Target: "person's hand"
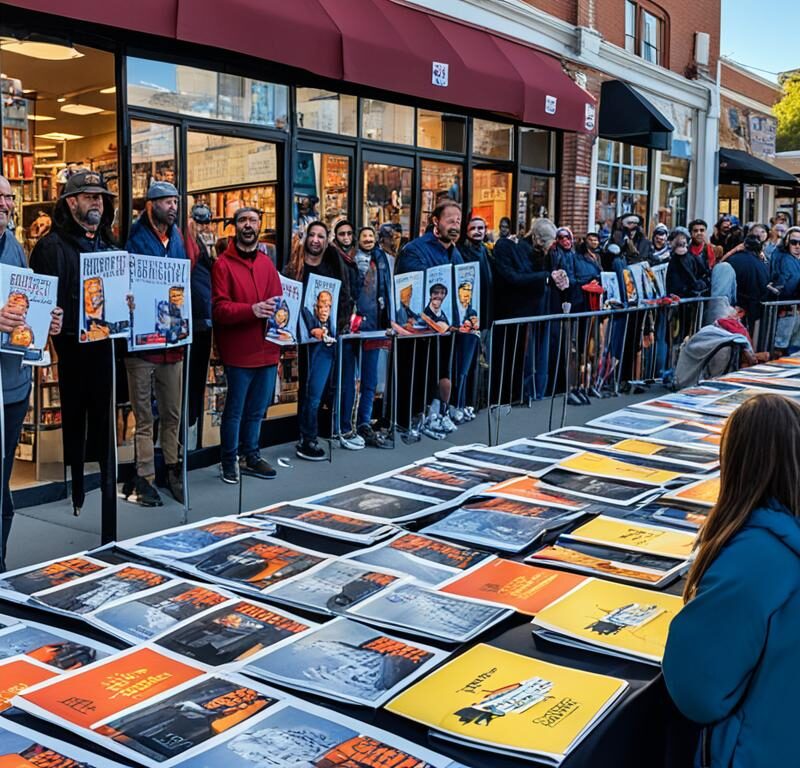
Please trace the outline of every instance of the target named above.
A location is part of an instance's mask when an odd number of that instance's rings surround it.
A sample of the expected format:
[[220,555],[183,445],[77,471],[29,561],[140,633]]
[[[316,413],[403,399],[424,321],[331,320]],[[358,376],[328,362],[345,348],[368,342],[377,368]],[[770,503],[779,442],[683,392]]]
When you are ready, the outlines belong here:
[[263,319],[267,319],[273,315],[275,311],[274,299],[258,302],[252,305],[252,311],[257,318]]
[[7,333],[11,333],[17,326],[24,324],[25,320],[25,315],[16,308],[7,304],[0,308],[0,331]]
[[51,323],[49,329],[49,336],[55,336],[61,333],[63,323],[63,309],[56,307],[51,312]]
[[273,317],[278,307],[281,297],[272,297],[263,302],[264,306],[265,305],[267,313],[266,317],[269,319]]
[[318,340],[323,340],[325,335],[324,329],[320,328],[312,328],[309,332],[312,337]]
[[130,312],[135,312],[135,303],[134,296],[131,292],[126,295],[126,301],[128,308]]

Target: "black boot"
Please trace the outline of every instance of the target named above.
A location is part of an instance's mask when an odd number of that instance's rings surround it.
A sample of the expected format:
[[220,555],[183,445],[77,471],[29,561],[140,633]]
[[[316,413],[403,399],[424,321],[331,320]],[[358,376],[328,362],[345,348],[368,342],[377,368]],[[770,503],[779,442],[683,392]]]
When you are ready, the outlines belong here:
[[167,466],[167,485],[169,490],[178,503],[184,504],[183,474],[180,463],[172,464]]

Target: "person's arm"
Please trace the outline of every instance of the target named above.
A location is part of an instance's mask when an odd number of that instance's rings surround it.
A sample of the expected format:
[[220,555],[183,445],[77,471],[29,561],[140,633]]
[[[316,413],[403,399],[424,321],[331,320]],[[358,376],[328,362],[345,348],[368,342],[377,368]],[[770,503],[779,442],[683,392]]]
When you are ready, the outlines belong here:
[[227,325],[236,325],[252,321],[257,316],[251,303],[236,301],[232,287],[232,282],[229,270],[224,263],[217,261],[212,268],[212,315],[214,324]]
[[514,258],[515,253],[514,249],[520,247],[509,242],[505,239],[496,245],[494,257],[496,274],[506,283],[518,287],[531,287],[538,293],[543,292],[549,273],[546,271],[528,271],[520,267],[518,260]]
[[772,615],[785,601],[794,589],[798,578],[798,559],[781,543],[762,530],[750,529],[739,533],[723,550],[702,578],[697,594],[671,622],[662,668],[668,691],[681,712],[693,721],[703,724],[714,723],[731,715],[740,703],[764,650]]
[[415,271],[425,271],[426,267],[416,246],[412,241],[404,246],[397,258],[395,266],[395,274],[400,274]]

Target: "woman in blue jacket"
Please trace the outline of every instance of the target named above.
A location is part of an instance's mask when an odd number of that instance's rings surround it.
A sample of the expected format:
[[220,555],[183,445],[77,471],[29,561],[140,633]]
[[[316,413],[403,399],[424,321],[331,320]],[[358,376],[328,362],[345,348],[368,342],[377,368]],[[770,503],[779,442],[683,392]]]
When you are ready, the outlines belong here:
[[685,586],[686,605],[672,622],[662,667],[668,690],[683,715],[705,726],[696,765],[712,768],[787,768],[798,764],[797,709],[795,704],[800,686],[800,516],[800,404],[777,394],[761,394],[745,402],[728,420],[721,446],[720,495],[699,535],[697,555]]
[[[769,265],[770,271],[770,282],[776,294],[774,298],[781,301],[800,300],[800,227],[791,227],[785,233],[778,248],[774,251]],[[800,347],[800,316],[793,306],[779,310],[773,347],[780,350],[793,351]]]

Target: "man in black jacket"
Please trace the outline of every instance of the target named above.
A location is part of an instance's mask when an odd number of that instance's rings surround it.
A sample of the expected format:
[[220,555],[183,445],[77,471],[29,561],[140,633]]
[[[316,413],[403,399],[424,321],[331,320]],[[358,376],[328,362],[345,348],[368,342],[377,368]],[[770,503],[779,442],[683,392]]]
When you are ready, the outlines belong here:
[[769,300],[770,292],[767,286],[770,281],[769,269],[766,263],[761,259],[761,241],[757,234],[748,234],[743,243],[744,248],[730,256],[726,261],[734,270],[736,277],[737,305],[745,310],[744,323],[752,335],[754,330],[755,322],[762,317],[762,302]]
[[58,276],[58,305],[64,309],[63,332],[53,340],[58,357],[58,373],[61,404],[64,459],[71,471],[73,507],[76,515],[84,505],[84,461],[98,460],[100,466],[102,501],[102,538],[105,543],[116,538],[116,471],[114,426],[115,422],[113,388],[114,347],[109,339],[79,344],[79,310],[82,293],[80,283],[80,254],[114,249],[115,245],[110,229],[114,213],[113,196],[99,174],[91,171],[79,171],[69,178],[54,210],[52,231],[36,244],[30,259],[30,265],[36,273]]

